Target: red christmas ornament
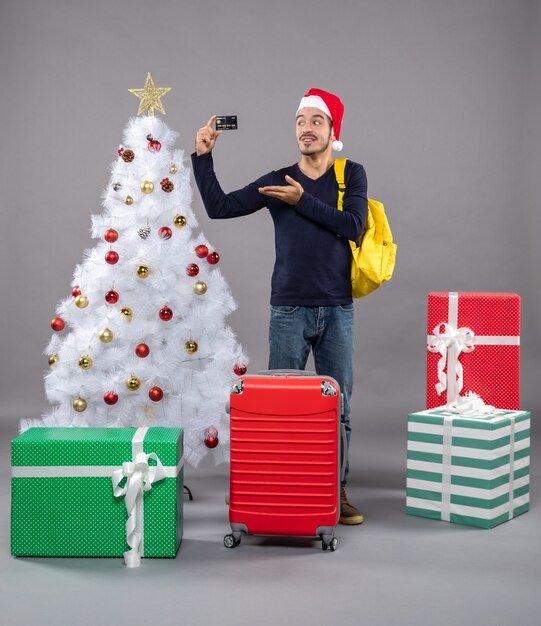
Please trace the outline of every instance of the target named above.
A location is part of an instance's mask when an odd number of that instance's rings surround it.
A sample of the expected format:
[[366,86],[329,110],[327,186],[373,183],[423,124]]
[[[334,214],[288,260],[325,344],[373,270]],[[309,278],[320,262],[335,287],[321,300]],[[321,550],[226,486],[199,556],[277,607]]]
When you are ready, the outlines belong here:
[[191,263],[187,265],[186,270],[187,275],[193,277],[198,275],[199,271],[199,267],[196,263]]
[[118,395],[115,393],[111,391],[104,393],[103,399],[105,403],[109,405],[113,405],[117,403],[118,399]]
[[105,293],[105,299],[107,303],[111,304],[115,304],[118,302],[119,298],[119,294],[115,290],[111,289]]
[[109,264],[113,265],[117,263],[119,259],[119,255],[116,251],[112,250],[109,250],[105,255],[105,261]]
[[209,253],[207,256],[207,260],[209,264],[213,265],[218,263],[220,259],[220,257],[218,253],[214,251],[214,252]]
[[150,399],[155,402],[160,401],[163,397],[164,394],[162,389],[158,386],[154,386],[149,390],[148,394]]
[[200,258],[205,258],[208,254],[208,247],[202,244],[195,247],[195,254]]
[[158,234],[163,240],[167,240],[171,238],[172,234],[172,230],[168,227],[167,226],[163,226],[158,230]]
[[219,442],[218,435],[218,431],[215,427],[211,426],[205,430],[204,440],[205,446],[211,449],[215,448]]
[[141,343],[137,345],[135,349],[135,353],[138,357],[142,358],[146,358],[149,354],[150,353],[150,349],[148,345],[144,343]]
[[167,321],[171,320],[173,316],[173,312],[168,306],[162,308],[159,312],[159,316],[163,321]]
[[51,321],[51,328],[55,331],[59,332],[63,330],[65,326],[65,325],[64,321],[60,318],[53,318]]
[[118,237],[118,233],[115,229],[109,228],[104,234],[104,239],[109,243],[113,243],[117,241]]
[[234,373],[238,376],[243,376],[247,371],[247,367],[245,364],[241,364],[237,363],[234,367]]
[[157,140],[151,139],[148,144],[148,150],[154,153],[160,152],[161,148],[161,143]]
[[72,288],[72,292],[71,292],[73,297],[76,297],[82,294],[80,287],[77,285]]

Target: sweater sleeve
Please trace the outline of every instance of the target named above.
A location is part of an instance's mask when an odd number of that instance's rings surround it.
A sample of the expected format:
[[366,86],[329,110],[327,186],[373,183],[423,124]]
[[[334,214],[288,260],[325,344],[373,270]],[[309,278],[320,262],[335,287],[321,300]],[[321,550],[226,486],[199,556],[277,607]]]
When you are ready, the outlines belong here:
[[352,241],[357,241],[364,231],[367,213],[367,179],[363,165],[352,163],[350,172],[349,181],[346,176],[346,189],[343,202],[343,211],[338,211],[336,206],[327,205],[311,194],[304,192],[296,206],[296,211],[305,217],[320,224],[335,233]]
[[194,153],[191,155],[194,177],[208,215],[211,219],[225,219],[243,216],[251,214],[266,206],[267,199],[258,190],[260,186],[268,185],[271,176],[267,175],[240,189],[227,194],[223,191],[217,179],[214,169],[212,153],[198,156]]

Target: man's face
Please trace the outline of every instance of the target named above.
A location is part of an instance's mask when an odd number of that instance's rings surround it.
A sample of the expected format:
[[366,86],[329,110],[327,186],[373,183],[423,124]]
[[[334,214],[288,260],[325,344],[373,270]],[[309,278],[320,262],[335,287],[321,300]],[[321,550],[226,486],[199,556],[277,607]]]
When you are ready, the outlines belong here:
[[332,137],[333,137],[331,120],[327,115],[317,108],[307,107],[300,110],[296,118],[296,138],[301,154],[309,156],[325,152],[328,148]]

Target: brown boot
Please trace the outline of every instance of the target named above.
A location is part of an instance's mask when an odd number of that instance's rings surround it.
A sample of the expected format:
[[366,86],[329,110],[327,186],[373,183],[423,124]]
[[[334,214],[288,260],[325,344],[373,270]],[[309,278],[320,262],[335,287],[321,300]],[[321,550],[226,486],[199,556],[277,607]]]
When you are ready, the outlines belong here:
[[340,514],[339,523],[347,525],[357,525],[363,523],[364,517],[348,500],[344,487],[341,487],[340,494]]

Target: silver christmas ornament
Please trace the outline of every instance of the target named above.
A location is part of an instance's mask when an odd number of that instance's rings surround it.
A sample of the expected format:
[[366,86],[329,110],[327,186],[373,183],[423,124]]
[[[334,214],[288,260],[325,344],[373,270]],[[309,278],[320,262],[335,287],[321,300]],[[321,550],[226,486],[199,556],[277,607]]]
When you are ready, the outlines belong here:
[[148,225],[145,226],[140,228],[138,231],[139,236],[143,239],[147,239],[150,236],[151,232],[151,227]]

